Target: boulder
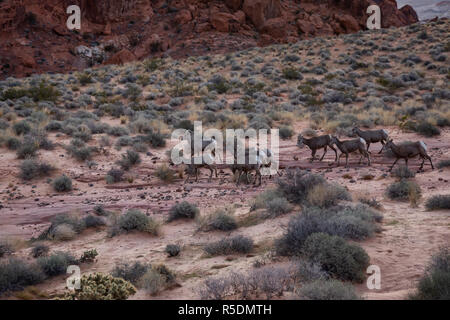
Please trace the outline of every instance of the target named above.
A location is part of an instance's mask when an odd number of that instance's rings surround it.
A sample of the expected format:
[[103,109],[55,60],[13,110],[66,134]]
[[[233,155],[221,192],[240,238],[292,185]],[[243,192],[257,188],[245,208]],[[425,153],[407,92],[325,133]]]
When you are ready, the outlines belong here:
[[280,0],[244,0],[242,10],[254,25],[257,29],[261,29],[266,21],[270,19],[280,17],[282,14],[282,9],[281,5]]

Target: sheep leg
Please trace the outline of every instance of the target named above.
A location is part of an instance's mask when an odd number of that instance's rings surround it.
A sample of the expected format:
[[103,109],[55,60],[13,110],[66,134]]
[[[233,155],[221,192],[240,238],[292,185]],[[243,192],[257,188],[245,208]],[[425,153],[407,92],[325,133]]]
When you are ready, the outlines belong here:
[[419,170],[420,172],[423,168],[425,160],[425,159],[426,158],[421,156],[422,162],[420,166]]
[[367,153],[368,165],[369,166],[371,166],[371,163],[370,154]]
[[236,185],[239,185],[240,184],[240,180],[242,172],[242,170],[239,170],[238,172],[238,176],[237,180]]
[[432,168],[433,171],[434,169],[434,167],[430,156],[426,155],[426,156],[430,163]]
[[394,162],[389,171],[389,172],[392,171],[393,168],[399,159],[398,157]]
[[341,153],[338,158],[338,161],[337,166],[341,165],[340,164],[340,160],[342,156],[344,153]]
[[199,170],[196,166],[195,171],[195,175],[196,177],[195,182],[199,181],[198,180],[198,174]]
[[324,157],[327,152],[327,147],[325,144],[324,148],[324,152],[321,158],[320,157],[320,161],[322,161]]
[[213,172],[214,172],[212,168],[210,167],[209,166],[210,174],[209,181],[207,182],[211,182],[212,180]]
[[369,149],[370,145],[370,142],[367,142],[367,152],[371,153],[370,152]]
[[379,154],[383,151],[384,147],[385,144],[383,140],[380,141],[382,145],[382,147],[378,153]]
[[349,155],[348,153],[344,154],[346,155],[346,167],[348,167],[348,163]]
[[312,152],[312,157],[310,161],[311,162],[313,162],[315,158],[316,150],[317,149],[313,149]]
[[337,160],[337,151],[333,146],[329,146],[335,153],[335,163]]

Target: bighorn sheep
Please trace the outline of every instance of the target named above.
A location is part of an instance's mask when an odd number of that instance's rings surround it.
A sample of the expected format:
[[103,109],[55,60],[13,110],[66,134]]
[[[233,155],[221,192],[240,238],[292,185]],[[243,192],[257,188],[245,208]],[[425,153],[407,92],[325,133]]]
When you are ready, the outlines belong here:
[[[206,148],[207,147],[211,145],[213,146],[211,153],[215,156],[215,151],[217,147],[217,141],[213,138],[209,138],[211,139],[202,139],[201,149],[202,153]],[[187,130],[187,131],[189,134],[189,140],[191,151],[191,156],[195,155],[194,154],[194,132],[190,131],[192,130]]]
[[368,160],[368,164],[370,167],[371,163],[371,162],[369,154],[367,150],[366,149],[366,143],[364,139],[362,138],[353,139],[351,140],[341,141],[335,136],[333,136],[332,139],[333,145],[334,143],[338,147],[341,152],[341,153],[338,159],[338,167],[340,163],[340,159],[345,153],[346,159],[346,166],[348,166],[348,161],[349,153],[356,152],[354,151],[359,151],[361,155],[359,162],[359,164],[361,163],[363,156],[367,158]]
[[391,171],[399,159],[404,159],[406,167],[408,164],[408,159],[419,155],[422,160],[421,167],[420,165],[419,171],[423,169],[425,159],[428,159],[433,170],[434,168],[431,158],[427,153],[427,147],[423,141],[418,141],[413,143],[409,143],[401,145],[395,145],[392,139],[389,139],[382,149],[390,148],[394,155],[395,155],[396,159],[391,167],[389,171]]
[[245,173],[247,182],[248,184],[249,182],[248,174],[255,170],[255,178],[253,184],[255,184],[258,177],[259,177],[259,182],[258,186],[260,186],[262,182],[262,175],[260,170],[262,166],[262,162],[259,155],[261,153],[257,149],[255,157],[251,162],[250,160],[250,150],[246,147],[244,155],[244,163],[239,163],[237,158],[237,154],[234,155],[235,163],[230,166],[231,170],[234,176],[238,172],[237,182],[236,185],[240,185],[240,179],[243,173]]
[[[215,164],[214,163],[214,158],[210,155],[205,155],[205,157],[209,157],[209,164],[206,162],[203,156],[197,157],[191,157],[191,159],[190,164],[186,164],[186,171],[187,177],[185,181],[186,184],[188,182],[191,175],[195,175],[196,179],[195,180],[196,183],[198,180],[198,173],[200,168],[206,168],[210,170],[209,182],[211,182],[213,174],[214,171],[215,173],[216,178],[218,177],[217,168]],[[201,163],[197,164],[195,162],[196,159],[201,159]]]
[[327,147],[330,147],[335,153],[335,161],[337,161],[337,152],[335,148],[333,146],[332,139],[331,135],[324,135],[316,137],[313,137],[309,139],[305,138],[300,134],[298,136],[297,142],[297,146],[301,148],[305,145],[306,145],[311,149],[312,153],[312,157],[310,161],[312,163],[315,158],[316,150],[324,148],[324,152],[321,158],[320,157],[320,161],[322,161],[327,151]]
[[[354,127],[351,131],[359,137],[364,139],[367,145],[367,150],[369,153],[369,148],[371,143],[382,142],[380,143],[384,146],[385,144],[388,140],[388,134],[387,130],[383,129],[377,130],[371,130],[363,131],[358,128],[359,127]],[[383,151],[383,147],[382,147],[378,153],[380,153]]]

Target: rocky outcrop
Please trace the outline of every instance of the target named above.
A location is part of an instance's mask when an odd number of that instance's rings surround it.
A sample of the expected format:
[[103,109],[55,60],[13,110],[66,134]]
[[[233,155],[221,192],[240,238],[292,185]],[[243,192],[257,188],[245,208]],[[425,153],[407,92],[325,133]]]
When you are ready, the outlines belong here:
[[[152,56],[169,55],[176,58],[244,49],[251,46],[291,42],[315,36],[356,32],[365,28],[367,17],[366,10],[369,5],[376,3],[381,6],[383,27],[408,25],[417,21],[417,15],[409,5],[398,10],[396,0],[222,0],[95,0],[2,0],[0,5],[0,79],[10,75],[23,76],[38,72],[63,72],[103,63],[122,63],[135,59],[142,59]],[[66,29],[67,14],[64,9],[73,4],[80,5],[82,17],[82,29],[76,32]]]

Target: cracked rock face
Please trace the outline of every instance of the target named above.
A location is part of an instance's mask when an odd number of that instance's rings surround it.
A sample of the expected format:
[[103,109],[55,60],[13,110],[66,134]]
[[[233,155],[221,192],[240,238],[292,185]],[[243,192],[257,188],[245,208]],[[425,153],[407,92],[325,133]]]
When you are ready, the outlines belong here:
[[[99,0],[95,1],[81,0],[50,0],[43,2],[35,0],[5,0],[0,5],[0,79],[13,75],[20,77],[43,72],[65,72],[105,62],[147,58],[151,56],[169,55],[176,58],[234,51],[256,46],[293,42],[306,38],[356,32],[364,29],[367,18],[366,9],[375,0],[306,0],[301,2],[289,0],[228,0],[224,1],[176,0],[169,1],[155,0]],[[417,22],[417,13],[408,5],[398,10],[396,0],[376,0],[382,10],[382,27],[400,26]],[[81,9],[81,30],[71,31],[65,27],[68,15],[65,11],[67,6],[77,4]]]

